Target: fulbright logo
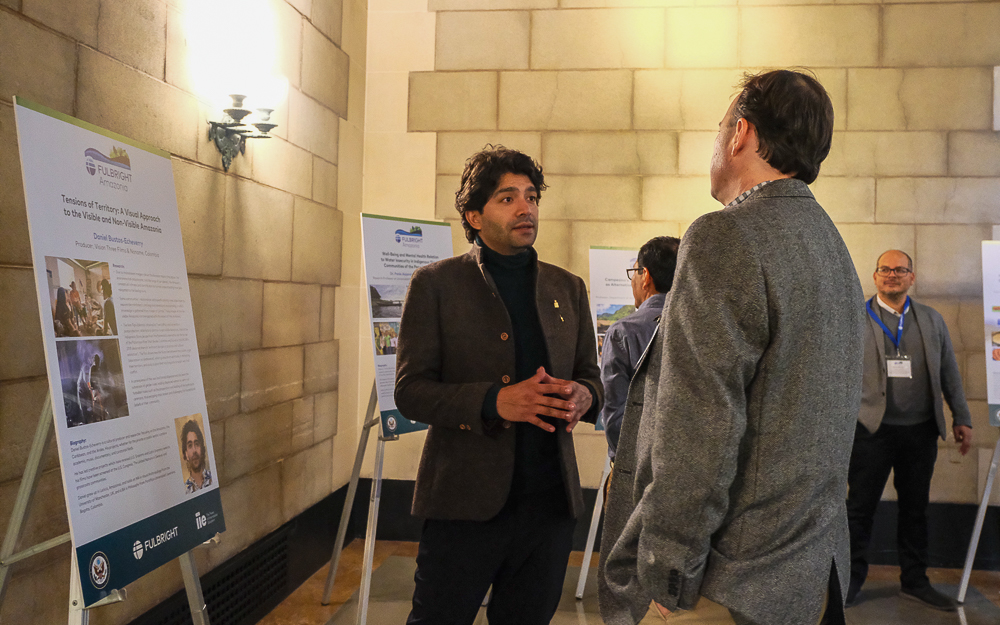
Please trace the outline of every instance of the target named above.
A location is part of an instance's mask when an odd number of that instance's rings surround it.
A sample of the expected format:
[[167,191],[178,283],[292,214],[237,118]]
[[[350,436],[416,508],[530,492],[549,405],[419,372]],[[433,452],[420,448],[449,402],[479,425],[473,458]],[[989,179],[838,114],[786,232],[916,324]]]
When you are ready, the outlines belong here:
[[398,229],[395,232],[395,239],[396,243],[411,244],[421,243],[422,239],[422,230],[419,226],[413,225],[409,231]]
[[106,156],[99,151],[93,148],[87,148],[85,151],[85,162],[87,171],[90,175],[94,175],[100,170],[102,174],[109,175],[105,173],[110,171],[109,167],[113,167],[121,170],[127,171],[131,171],[130,159],[125,149],[113,145],[110,157]]
[[140,560],[142,558],[144,551],[143,545],[140,541],[136,540],[133,546],[133,554],[136,560]]
[[132,182],[132,177],[130,159],[125,149],[113,145],[110,156],[106,156],[95,148],[87,148],[85,152],[85,166],[88,173],[92,176],[97,176],[100,185],[116,190],[128,192],[128,184]]

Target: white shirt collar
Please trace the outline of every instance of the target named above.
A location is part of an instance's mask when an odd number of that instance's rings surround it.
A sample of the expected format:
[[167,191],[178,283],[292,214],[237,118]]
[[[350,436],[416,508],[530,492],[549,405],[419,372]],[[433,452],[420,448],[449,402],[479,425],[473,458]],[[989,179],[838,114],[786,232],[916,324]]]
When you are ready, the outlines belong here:
[[879,306],[883,309],[889,312],[898,317],[902,315],[898,312],[888,304],[883,301],[879,295],[876,295],[876,299]]

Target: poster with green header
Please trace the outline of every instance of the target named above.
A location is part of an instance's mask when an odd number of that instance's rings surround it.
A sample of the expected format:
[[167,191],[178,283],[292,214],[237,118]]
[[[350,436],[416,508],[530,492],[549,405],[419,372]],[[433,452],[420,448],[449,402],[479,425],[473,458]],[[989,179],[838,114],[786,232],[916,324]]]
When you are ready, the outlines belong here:
[[987,387],[987,397],[991,425],[1000,427],[1000,241],[982,241],[982,263],[986,361]]
[[425,265],[451,257],[453,253],[450,224],[439,222],[414,220],[367,214],[361,214],[365,275],[368,294],[368,307],[375,368],[375,382],[382,423],[382,435],[388,437],[426,429],[428,425],[405,418],[396,407],[394,397],[396,362],[396,350],[402,309],[410,279],[414,271]]
[[38,303],[61,473],[84,605],[88,606],[225,530],[213,447],[196,340],[170,154],[20,98],[15,98],[15,114]]

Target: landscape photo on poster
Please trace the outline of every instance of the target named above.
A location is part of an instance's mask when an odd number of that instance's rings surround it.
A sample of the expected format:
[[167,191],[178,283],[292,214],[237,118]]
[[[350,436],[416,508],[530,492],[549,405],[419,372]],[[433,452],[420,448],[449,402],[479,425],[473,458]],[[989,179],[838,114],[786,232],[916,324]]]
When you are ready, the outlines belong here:
[[408,284],[369,284],[372,319],[397,319],[401,317],[403,304],[408,286]]
[[599,335],[604,335],[611,326],[617,321],[633,313],[636,309],[633,304],[611,304],[603,306],[597,305],[597,331]]

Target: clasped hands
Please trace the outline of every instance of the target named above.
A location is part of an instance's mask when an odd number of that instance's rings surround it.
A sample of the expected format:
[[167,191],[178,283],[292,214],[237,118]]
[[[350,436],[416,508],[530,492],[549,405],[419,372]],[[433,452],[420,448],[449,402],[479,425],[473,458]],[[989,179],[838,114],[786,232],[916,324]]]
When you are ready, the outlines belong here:
[[539,416],[553,417],[567,421],[566,431],[571,432],[579,420],[590,408],[593,399],[589,390],[582,384],[572,381],[555,378],[547,373],[543,367],[539,367],[535,374],[528,379],[501,389],[497,396],[497,411],[504,420],[515,422],[527,422],[549,432],[555,432],[554,426],[542,420]]

